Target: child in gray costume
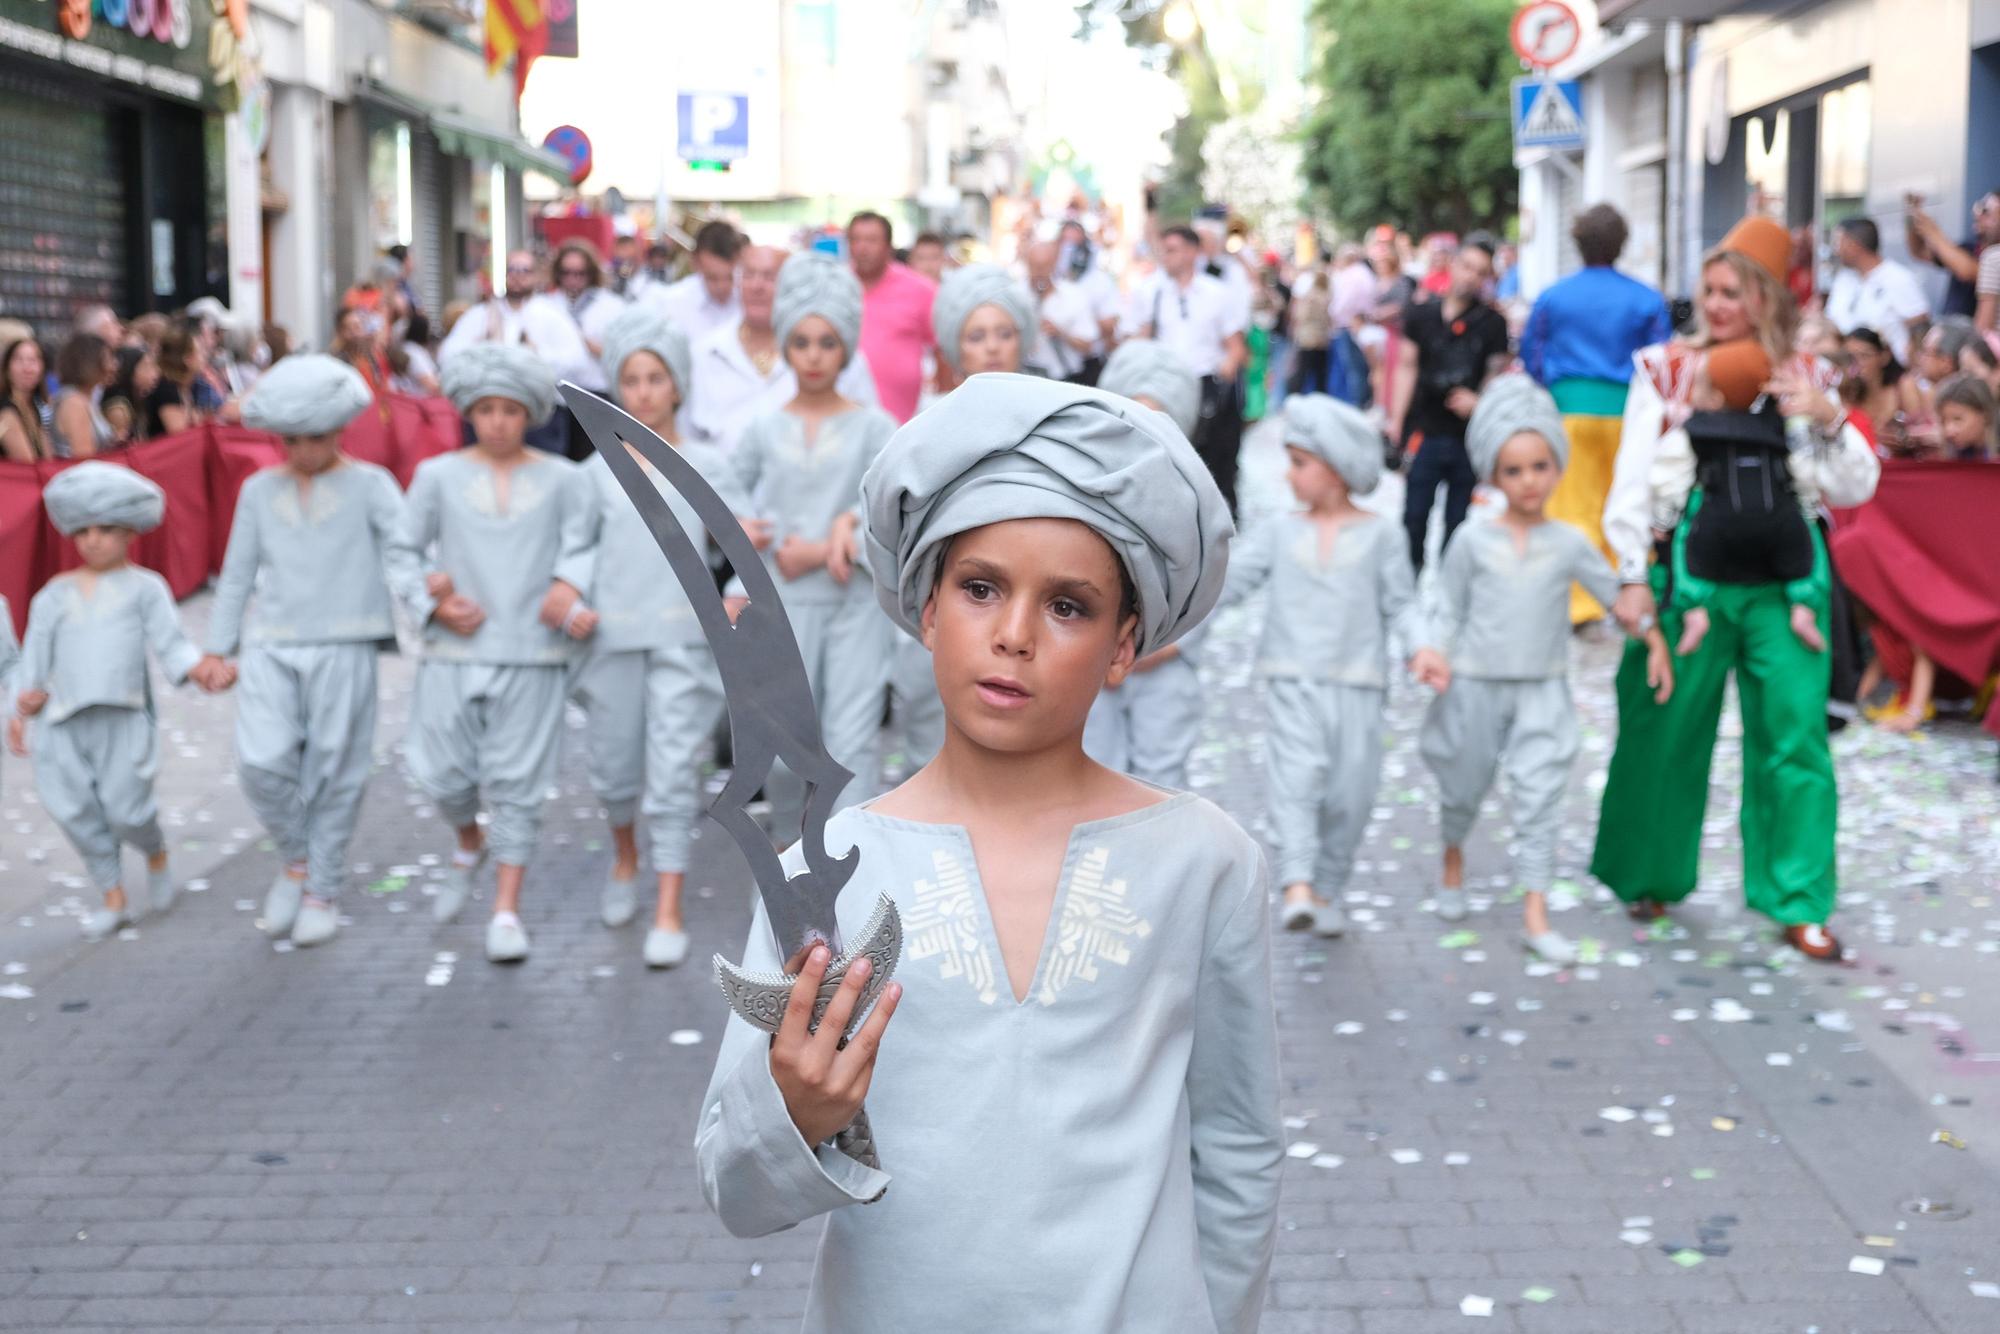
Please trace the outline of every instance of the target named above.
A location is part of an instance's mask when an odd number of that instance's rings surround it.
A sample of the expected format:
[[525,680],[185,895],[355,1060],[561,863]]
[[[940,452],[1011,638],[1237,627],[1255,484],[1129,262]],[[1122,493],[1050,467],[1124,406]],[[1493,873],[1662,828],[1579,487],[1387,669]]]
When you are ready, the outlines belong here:
[[[57,474],[43,491],[44,503],[57,530],[75,540],[85,565],[50,580],[33,598],[16,680],[17,717],[10,722],[9,743],[16,754],[34,753],[36,783],[43,805],[81,855],[104,903],[82,919],[85,936],[98,939],[144,914],[165,912],[176,896],[152,787],[158,770],[158,729],[147,665],[148,651],[173,684],[192,678],[207,690],[220,687],[222,680],[206,671],[195,674],[201,655],[181,629],[170,591],[159,574],[129,564],[129,548],[136,537],[160,525],[166,500],[159,486],[125,467],[89,460]],[[148,881],[144,898],[136,901],[124,890],[120,848],[129,842],[147,857]],[[31,739],[22,721],[36,719]]]
[[[244,424],[283,436],[287,463],[252,475],[240,489],[208,634],[206,665],[219,669],[240,649],[235,740],[242,788],[284,861],[264,900],[262,925],[267,934],[307,947],[331,940],[339,928],[336,905],[371,763],[377,704],[377,655],[395,640],[390,583],[407,595],[422,591],[421,575],[410,553],[393,545],[403,519],[403,496],[389,471],[340,454],[340,432],[360,413],[374,409],[373,393],[353,367],[328,355],[287,356],[261,378],[243,404]],[[246,631],[245,608],[255,598]]]
[[1325,394],[1291,396],[1285,404],[1283,436],[1290,462],[1288,481],[1305,510],[1276,517],[1245,536],[1234,551],[1226,599],[1237,600],[1268,583],[1270,590],[1257,668],[1266,683],[1268,791],[1287,929],[1339,936],[1347,926],[1341,899],[1379,787],[1389,662],[1406,662],[1415,679],[1442,690],[1450,677],[1418,603],[1404,534],[1393,522],[1357,507],[1351,497],[1372,492],[1381,477],[1383,453],[1380,433],[1360,411]]
[[[462,349],[445,368],[444,388],[476,434],[472,448],[426,460],[418,469],[406,502],[406,524],[396,544],[427,570],[424,585],[405,595],[412,614],[426,629],[406,747],[408,768],[458,834],[451,872],[439,888],[432,915],[442,923],[457,917],[489,848],[497,864],[495,910],[486,935],[486,955],[494,963],[525,960],[530,945],[517,911],[526,864],[537,843],[543,797],[553,778],[575,625],[551,613],[558,594],[554,578],[566,526],[580,522],[585,502],[576,467],[565,460],[525,446],[525,431],[553,414],[556,388],[552,372],[532,351],[512,345],[482,344]],[[482,794],[492,809],[491,831],[482,836],[476,816]]]
[[[689,944],[679,906],[700,802],[700,760],[725,712],[717,666],[687,596],[668,568],[644,521],[601,456],[595,454],[581,466],[586,494],[581,521],[566,539],[556,577],[578,597],[562,614],[585,635],[589,654],[580,669],[576,693],[587,709],[591,780],[612,826],[616,857],[601,892],[601,918],[608,927],[622,927],[636,914],[638,861],[635,827],[642,794],[658,897],[642,955],[649,967],[673,967],[685,959]],[[678,450],[736,511],[747,510],[727,457],[718,447],[681,438],[675,414],[690,382],[690,354],[687,339],[652,308],[634,307],[623,312],[604,330],[605,375],[620,406]],[[640,463],[698,551],[707,549],[707,532],[687,502],[640,458]]]
[[[1183,639],[1138,662],[1120,685],[1102,690],[1092,708],[1083,740],[1087,753],[1106,765],[1163,788],[1186,788],[1188,761],[1197,740],[1205,708],[1196,668],[1204,629],[1198,628]],[[1185,437],[1192,432],[1199,412],[1200,381],[1169,348],[1153,340],[1132,340],[1115,349],[1103,368],[1097,387],[1166,414]]]
[[[866,572],[856,564],[860,480],[897,425],[886,412],[846,400],[838,391],[837,378],[858,347],[862,292],[850,269],[825,254],[792,255],[781,270],[774,305],[774,321],[783,354],[799,379],[799,393],[783,408],[753,420],[731,454],[739,483],[771,530],[765,559],[800,645],[830,755],[856,776],[841,797],[844,805],[866,799],[877,790],[880,722],[891,663],[891,629],[876,603]],[[777,830],[796,829],[805,802],[803,783],[783,768],[773,772],[769,786]]]
[[[1505,766],[1516,846],[1513,881],[1525,891],[1523,945],[1549,963],[1569,964],[1578,958],[1576,947],[1548,923],[1545,894],[1554,878],[1558,821],[1579,737],[1566,674],[1571,629],[1568,608],[1572,580],[1607,607],[1618,595],[1617,579],[1583,532],[1543,514],[1568,458],[1568,441],[1553,398],[1526,375],[1509,374],[1488,382],[1469,421],[1466,444],[1478,479],[1499,486],[1508,503],[1502,516],[1462,524],[1446,546],[1440,570],[1436,619],[1447,640],[1452,676],[1449,688],[1433,702],[1423,726],[1420,751],[1440,784],[1444,869],[1435,911],[1447,922],[1465,917],[1463,846],[1497,770]],[[1648,631],[1649,680],[1664,701],[1673,685],[1665,640],[1654,627]]]

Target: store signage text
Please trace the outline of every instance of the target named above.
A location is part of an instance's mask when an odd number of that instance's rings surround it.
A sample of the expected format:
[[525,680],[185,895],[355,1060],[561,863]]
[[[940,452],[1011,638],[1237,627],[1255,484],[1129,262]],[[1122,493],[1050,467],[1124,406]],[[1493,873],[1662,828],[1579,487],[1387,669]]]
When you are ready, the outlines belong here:
[[[201,101],[206,91],[202,77],[185,69],[145,59],[128,49],[136,43],[165,47],[161,57],[173,57],[193,42],[195,15],[188,0],[57,0],[52,4],[0,4],[0,46],[64,64],[104,78],[193,101]],[[7,16],[38,11],[54,14],[42,27]],[[122,51],[98,43],[107,38],[128,48]]]

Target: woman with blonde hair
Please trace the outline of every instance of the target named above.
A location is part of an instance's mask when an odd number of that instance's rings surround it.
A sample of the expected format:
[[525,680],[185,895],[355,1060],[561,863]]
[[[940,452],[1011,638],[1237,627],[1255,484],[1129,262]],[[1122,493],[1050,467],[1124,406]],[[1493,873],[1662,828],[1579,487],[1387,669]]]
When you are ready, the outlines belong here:
[[[1779,922],[1788,943],[1814,959],[1838,959],[1841,948],[1825,928],[1836,898],[1836,790],[1826,731],[1832,659],[1793,634],[1784,583],[1723,583],[1709,606],[1711,630],[1698,649],[1676,662],[1677,688],[1668,703],[1656,704],[1645,682],[1645,653],[1629,649],[1618,673],[1619,734],[1603,799],[1592,871],[1642,920],[1656,918],[1695,889],[1711,756],[1727,679],[1736,673],[1743,721],[1743,889],[1749,906]],[[1786,280],[1790,241],[1782,225],[1753,217],[1737,225],[1703,261],[1696,333],[1639,353],[1603,528],[1617,558],[1622,587],[1614,612],[1630,634],[1651,630],[1666,599],[1669,563],[1650,559],[1685,517],[1655,512],[1649,479],[1660,439],[1684,421],[1709,348],[1737,340],[1757,340],[1778,369],[1766,389],[1799,438],[1789,457],[1789,481],[1801,504],[1859,505],[1873,495],[1880,464],[1831,391],[1838,378],[1821,362],[1793,354],[1796,311]],[[1664,627],[1669,644],[1681,637],[1680,612],[1669,609]],[[1814,530],[1818,560],[1825,561],[1823,542]],[[1834,638],[1823,615],[1821,638]]]

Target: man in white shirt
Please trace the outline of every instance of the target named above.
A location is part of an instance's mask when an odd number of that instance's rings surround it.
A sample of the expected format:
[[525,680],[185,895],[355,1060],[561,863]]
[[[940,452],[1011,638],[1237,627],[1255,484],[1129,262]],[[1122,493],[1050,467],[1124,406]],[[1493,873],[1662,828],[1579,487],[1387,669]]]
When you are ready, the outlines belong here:
[[1913,323],[1930,318],[1930,303],[1914,274],[1907,267],[1879,255],[1879,228],[1865,216],[1844,219],[1836,227],[1836,255],[1842,267],[1832,284],[1826,303],[1826,314],[1844,335],[1864,327],[1879,333],[1899,362],[1908,366]]
[[1063,224],[1060,235],[1061,246],[1056,271],[1059,276],[1075,284],[1086,294],[1099,328],[1099,342],[1092,355],[1099,358],[1107,356],[1115,343],[1118,324],[1123,308],[1123,297],[1117,279],[1104,267],[1102,252],[1092,244],[1081,222],[1071,219]]
[[1242,428],[1238,375],[1248,356],[1245,334],[1249,311],[1247,301],[1238,302],[1221,279],[1199,270],[1202,242],[1192,227],[1178,226],[1163,232],[1160,243],[1161,270],[1139,292],[1128,318],[1135,336],[1157,338],[1202,379],[1201,413],[1192,440],[1234,512],[1235,488]]
[[[693,353],[689,402],[683,412],[683,425],[694,437],[727,450],[733,447],[751,420],[780,408],[797,393],[796,376],[785,360],[773,324],[773,304],[778,273],[787,253],[774,247],[751,246],[742,251],[737,289],[742,314],[695,345]],[[874,406],[879,400],[864,356],[858,351],[836,382],[837,390],[850,400]]]
[[1080,381],[1086,376],[1095,380],[1088,363],[1101,345],[1099,328],[1088,296],[1080,286],[1056,277],[1059,247],[1053,240],[1033,242],[1025,251],[1026,284],[1037,305],[1037,334],[1022,360],[1022,369],[1038,371],[1051,379]]
[[[448,366],[458,350],[480,343],[522,344],[537,353],[550,367],[558,380],[578,380],[598,368],[568,311],[558,298],[543,291],[539,265],[531,252],[521,250],[510,252],[506,261],[504,295],[491,298],[463,312],[438,349],[439,366]],[[528,440],[535,447],[559,454],[567,453],[569,429],[567,410],[561,408],[547,425],[530,430]]]
[[649,288],[640,299],[661,313],[695,345],[741,317],[742,309],[737,291],[737,265],[744,240],[731,224],[716,219],[705,224],[697,231],[692,273],[673,283]]

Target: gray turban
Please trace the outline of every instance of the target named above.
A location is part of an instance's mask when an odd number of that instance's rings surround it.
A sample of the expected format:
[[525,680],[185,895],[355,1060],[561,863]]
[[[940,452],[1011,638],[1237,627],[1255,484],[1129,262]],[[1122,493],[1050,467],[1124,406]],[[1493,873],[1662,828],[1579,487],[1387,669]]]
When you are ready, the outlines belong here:
[[286,436],[316,436],[337,432],[373,404],[373,396],[365,379],[349,364],[326,354],[303,354],[284,357],[260,376],[241,406],[244,425]]
[[1010,316],[1018,329],[1024,351],[1037,326],[1035,305],[1026,288],[999,265],[974,263],[945,273],[936,293],[932,309],[933,324],[938,352],[955,371],[962,369],[958,344],[965,324],[975,310],[984,305],[994,305]]
[[1151,400],[1174,421],[1184,434],[1191,435],[1198,420],[1200,401],[1200,380],[1172,350],[1152,339],[1130,340],[1118,346],[1107,359],[1097,385],[1108,392],[1135,399],[1143,397]]
[[1479,393],[1478,401],[1467,427],[1466,448],[1477,479],[1483,483],[1491,480],[1501,447],[1515,435],[1525,432],[1541,436],[1550,446],[1559,469],[1568,466],[1569,446],[1560,413],[1551,394],[1526,374],[1510,373],[1493,378]]
[[527,407],[531,427],[548,421],[556,406],[557,385],[552,370],[542,358],[526,347],[511,344],[477,343],[457,350],[442,370],[442,389],[462,415],[468,414],[475,402],[488,397],[508,398]]
[[635,305],[627,307],[606,326],[602,340],[602,365],[614,399],[623,364],[634,352],[647,351],[658,356],[673,379],[683,404],[691,397],[691,355],[688,337],[654,308]]
[[1375,489],[1383,472],[1384,450],[1382,435],[1366,415],[1344,402],[1326,394],[1313,393],[1288,396],[1283,407],[1283,444],[1308,451],[1328,464],[1343,480],[1353,495],[1366,495]]
[[43,501],[57,530],[67,536],[89,526],[113,526],[144,534],[159,526],[164,516],[165,494],[157,484],[126,467],[93,460],[81,462],[58,473],[43,489]]
[[1162,416],[1102,391],[1016,373],[975,376],[900,429],[878,455],[861,484],[865,550],[881,604],[906,631],[916,636],[949,538],[997,522],[1036,517],[1078,520],[1102,535],[1118,554],[1137,592],[1138,654],[1146,655],[1175,641],[1206,617],[1222,591],[1233,527],[1226,504],[1190,443]]
[[808,251],[793,255],[785,261],[778,276],[772,316],[781,350],[788,342],[795,327],[807,317],[816,315],[828,320],[846,347],[844,365],[851,362],[859,346],[863,296],[860,283],[847,266],[829,254]]

